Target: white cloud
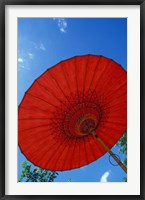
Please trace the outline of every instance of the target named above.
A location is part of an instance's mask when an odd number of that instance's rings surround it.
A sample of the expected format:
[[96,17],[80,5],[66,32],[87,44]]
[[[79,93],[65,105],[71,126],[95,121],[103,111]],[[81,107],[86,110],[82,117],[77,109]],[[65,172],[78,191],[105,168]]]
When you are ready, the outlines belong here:
[[18,58],[18,62],[23,63],[23,59],[22,58]]
[[33,48],[38,49],[38,45],[34,42],[33,41],[29,42],[35,47]]
[[59,29],[62,33],[66,33],[67,23],[67,21],[63,18],[58,18],[58,25]]
[[41,43],[39,47],[41,51],[42,50],[45,51],[46,49],[43,43]]
[[36,42],[31,42],[31,43],[34,47],[35,49],[45,51],[46,49],[43,43],[41,42],[40,44],[34,43]]
[[21,69],[26,70],[30,70],[30,68],[26,66],[23,65],[19,65],[18,67],[18,71],[23,70]]
[[32,59],[34,58],[34,55],[32,53],[28,53],[29,58]]
[[109,170],[110,171],[106,171],[101,177],[100,182],[108,182],[108,176],[109,176],[111,171]]

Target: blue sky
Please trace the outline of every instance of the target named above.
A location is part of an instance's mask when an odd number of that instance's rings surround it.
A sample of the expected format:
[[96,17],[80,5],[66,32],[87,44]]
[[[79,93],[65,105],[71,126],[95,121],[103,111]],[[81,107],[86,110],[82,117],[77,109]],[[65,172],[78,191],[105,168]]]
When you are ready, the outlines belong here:
[[[61,61],[77,55],[93,54],[98,55],[102,55],[112,59],[121,64],[124,69],[127,70],[127,18],[54,18],[19,18],[18,21],[18,104],[20,103],[26,91],[30,87],[34,80],[50,67]],[[122,182],[126,175],[122,169],[118,166],[115,167],[109,163],[109,155],[107,152],[105,155],[96,161],[86,166],[80,168],[64,172],[59,172],[59,174],[55,181],[60,182],[67,182],[70,178],[76,182]],[[21,163],[27,159],[22,155],[18,147],[18,177],[21,173]],[[118,154],[118,147],[113,147],[112,151],[120,156],[121,160],[125,157],[122,153]],[[111,161],[115,164],[115,161]]]

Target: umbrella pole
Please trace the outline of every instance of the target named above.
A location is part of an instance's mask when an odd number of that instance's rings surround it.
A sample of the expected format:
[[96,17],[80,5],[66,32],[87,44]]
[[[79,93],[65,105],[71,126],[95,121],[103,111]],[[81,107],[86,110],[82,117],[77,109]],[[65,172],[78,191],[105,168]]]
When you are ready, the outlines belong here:
[[103,141],[96,133],[94,130],[92,133],[98,140],[107,151],[114,159],[118,164],[118,166],[119,164],[121,168],[127,173],[127,168],[125,166],[116,156],[107,146]]

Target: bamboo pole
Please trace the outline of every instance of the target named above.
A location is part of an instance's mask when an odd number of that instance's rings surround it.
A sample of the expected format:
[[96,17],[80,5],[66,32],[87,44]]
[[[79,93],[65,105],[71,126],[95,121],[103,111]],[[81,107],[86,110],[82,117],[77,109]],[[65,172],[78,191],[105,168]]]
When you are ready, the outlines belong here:
[[101,138],[97,135],[95,131],[92,132],[92,133],[102,145],[107,151],[114,159],[118,164],[118,166],[119,164],[121,168],[127,173],[127,168],[125,166],[116,156],[107,146]]

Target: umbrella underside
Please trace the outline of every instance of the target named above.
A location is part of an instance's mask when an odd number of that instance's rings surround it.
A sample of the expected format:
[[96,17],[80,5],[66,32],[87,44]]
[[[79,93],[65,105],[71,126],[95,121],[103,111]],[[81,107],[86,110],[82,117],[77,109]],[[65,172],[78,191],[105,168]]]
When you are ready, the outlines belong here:
[[69,170],[83,166],[98,159],[107,152],[106,150],[92,133],[95,131],[96,133],[110,149],[120,138],[126,129],[127,123],[127,73],[121,66],[112,60],[101,56],[85,55],[87,56],[78,56],[61,62],[48,70],[34,81],[32,85],[27,91],[19,107],[18,122],[19,137],[18,138],[20,148],[29,161],[42,168],[55,171]]

